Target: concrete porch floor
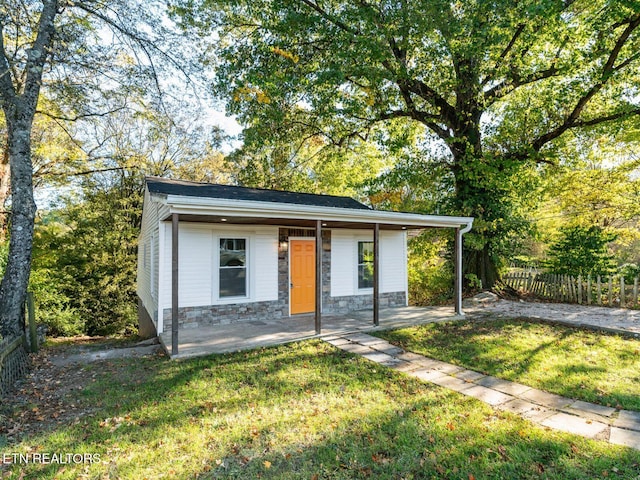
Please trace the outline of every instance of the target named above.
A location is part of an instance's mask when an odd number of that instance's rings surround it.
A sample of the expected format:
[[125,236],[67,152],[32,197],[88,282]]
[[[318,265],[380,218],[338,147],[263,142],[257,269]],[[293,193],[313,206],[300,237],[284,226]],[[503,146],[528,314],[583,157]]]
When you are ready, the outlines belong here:
[[338,334],[386,330],[428,323],[456,320],[462,317],[455,314],[453,306],[443,307],[403,307],[380,309],[380,326],[375,327],[372,322],[372,313],[370,309],[357,311],[342,315],[323,315],[321,336],[315,334],[313,314],[295,316],[269,321],[250,321],[232,324],[183,329],[179,331],[179,352],[177,356],[171,356],[171,332],[163,332],[158,338],[169,356],[176,359],[239,351]]

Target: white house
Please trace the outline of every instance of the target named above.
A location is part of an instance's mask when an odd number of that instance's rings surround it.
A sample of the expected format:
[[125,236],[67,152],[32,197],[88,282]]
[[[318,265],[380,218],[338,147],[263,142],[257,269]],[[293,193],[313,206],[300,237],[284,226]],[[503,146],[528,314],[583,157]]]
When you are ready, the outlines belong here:
[[178,329],[286,317],[301,314],[315,314],[316,330],[320,334],[322,314],[339,313],[365,308],[373,308],[374,322],[377,322],[379,306],[407,306],[407,230],[419,228],[454,228],[457,232],[456,312],[461,313],[461,235],[471,228],[473,218],[423,215],[374,210],[350,198],[258,189],[172,180],[150,177],[146,182],[139,248],[137,287],[141,336],[153,336],[172,330],[172,345],[177,353]]

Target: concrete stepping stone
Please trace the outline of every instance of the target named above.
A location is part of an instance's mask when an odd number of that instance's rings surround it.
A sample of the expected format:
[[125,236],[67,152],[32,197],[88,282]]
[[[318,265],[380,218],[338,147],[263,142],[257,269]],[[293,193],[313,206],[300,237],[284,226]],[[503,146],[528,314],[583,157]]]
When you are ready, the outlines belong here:
[[396,356],[403,353],[405,351],[400,348],[390,344],[374,344],[370,346],[375,350],[395,357]]
[[439,378],[447,376],[445,373],[435,370],[423,368],[419,368],[421,369],[408,372],[408,374],[419,379],[424,381],[433,382]]
[[394,370],[407,373],[423,368],[421,365],[412,362],[408,362],[396,358],[396,360],[399,360],[397,364],[391,366]]
[[610,417],[616,412],[615,408],[608,407],[600,405],[582,401],[576,401],[568,407],[575,411],[581,411],[605,417]]
[[611,427],[611,430],[609,442],[613,444],[621,445],[629,447],[640,450],[640,432],[636,431],[628,430],[615,427]]
[[471,396],[488,404],[494,406],[502,404],[514,399],[512,396],[480,385],[476,385],[461,392],[465,395]]
[[613,425],[615,427],[623,428],[632,430],[640,432],[640,412],[622,410],[619,412],[618,417],[614,420]]
[[574,402],[574,400],[532,388],[526,391],[520,395],[521,397],[539,405],[558,410],[567,407]]
[[384,344],[391,345],[385,340],[370,335],[364,334],[350,334],[343,337],[352,342],[367,346],[384,343]]
[[501,379],[491,376],[486,376],[478,380],[475,383],[504,393],[516,396],[520,396],[526,391],[531,389],[531,387],[520,384],[513,382]]
[[437,385],[459,392],[466,394],[466,389],[474,388],[474,384],[452,376],[446,375],[440,376],[442,377],[437,377],[433,380],[430,381]]
[[348,344],[352,343],[350,341],[344,338],[343,338],[337,337],[339,338],[329,339],[323,339],[323,340],[332,345],[338,347],[342,345]]
[[370,353],[363,353],[362,356],[363,357],[376,363],[381,363],[397,361],[398,360],[391,356],[384,353],[373,351],[368,352]]
[[608,427],[606,424],[585,419],[578,416],[571,415],[560,412],[553,415],[541,422],[542,425],[555,429],[589,438],[594,438],[605,431]]
[[342,344],[337,347],[348,352],[361,355],[372,352],[372,350],[368,347],[355,343],[350,343],[346,344]]
[[405,350],[405,352],[396,356],[398,358],[405,361],[411,362],[423,360],[427,359],[424,356],[416,354],[412,352],[406,352]]
[[468,382],[475,382],[480,379],[486,376],[485,375],[471,370],[470,370],[463,370],[459,372],[454,373],[455,377],[464,380]]
[[507,402],[496,406],[498,409],[512,412],[534,422],[539,423],[557,412],[554,410],[550,410],[546,408],[524,400],[517,398]]

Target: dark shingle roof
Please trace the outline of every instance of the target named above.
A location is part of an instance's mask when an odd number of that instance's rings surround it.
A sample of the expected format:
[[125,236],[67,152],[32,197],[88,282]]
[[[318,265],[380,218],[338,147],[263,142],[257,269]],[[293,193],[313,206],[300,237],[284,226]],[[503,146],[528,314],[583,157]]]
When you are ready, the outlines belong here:
[[355,209],[371,209],[365,205],[351,198],[347,197],[301,193],[224,185],[165,179],[156,177],[146,177],[147,187],[150,193],[207,198],[215,198],[292,204]]

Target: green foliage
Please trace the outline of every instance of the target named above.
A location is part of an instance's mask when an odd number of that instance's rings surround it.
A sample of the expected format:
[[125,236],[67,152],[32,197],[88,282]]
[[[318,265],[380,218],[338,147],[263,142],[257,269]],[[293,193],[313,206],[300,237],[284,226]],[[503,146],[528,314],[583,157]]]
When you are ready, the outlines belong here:
[[558,165],[545,171],[541,183],[543,194],[536,208],[532,208],[530,215],[534,223],[533,235],[525,241],[527,248],[526,254],[538,260],[544,257],[547,247],[559,237],[561,228],[572,225],[599,226],[616,235],[616,239],[609,245],[618,265],[640,262],[640,153],[640,141],[626,134],[633,129],[633,123],[630,119],[617,129],[600,127],[586,132],[580,132],[557,141],[550,153]]
[[[174,1],[173,10],[187,32],[196,27],[205,36],[215,32],[210,59],[217,64],[214,91],[227,100],[227,111],[238,115],[239,121],[281,147],[288,145],[278,132],[297,128],[301,139],[320,137],[347,150],[353,142],[366,141],[389,150],[402,145],[419,152],[425,163],[410,161],[417,169],[434,158],[446,172],[439,179],[447,198],[442,212],[476,216],[477,220],[466,244],[466,267],[489,287],[497,279],[502,259],[514,251],[514,239],[528,226],[527,200],[535,201],[538,192],[526,188],[547,164],[556,162],[549,149],[570,130],[589,132],[588,127],[623,121],[640,113],[632,96],[640,75],[640,37],[635,7],[624,1],[567,2],[559,0],[536,1],[456,2],[441,0],[426,2],[336,2],[243,0],[232,2],[213,0]],[[398,122],[420,127],[417,134],[407,134],[398,128]],[[410,187],[421,188],[412,179]]]
[[0,242],[0,277],[4,275],[5,270],[8,257],[9,247],[9,243],[10,242],[6,241],[4,242]]
[[80,335],[86,332],[84,320],[76,308],[72,307],[72,301],[63,290],[59,277],[60,273],[48,268],[34,268],[30,277],[29,289],[34,295],[37,322],[49,326],[48,336],[69,336]]
[[616,235],[596,226],[586,227],[580,226],[562,227],[560,238],[550,246],[548,254],[547,267],[551,273],[574,275],[606,275],[615,272],[615,263],[612,255],[608,249],[609,243],[616,239]]
[[469,289],[473,291],[477,291],[482,290],[482,281],[474,274],[466,274],[464,277],[467,283]]
[[619,266],[618,273],[624,277],[627,284],[633,284],[634,280],[640,276],[640,265],[634,264],[626,264]]
[[438,232],[426,231],[419,236],[413,239],[409,243],[408,276],[409,300],[411,304],[423,306],[445,304],[451,301],[453,294],[454,277],[450,263],[444,261],[442,255],[446,248],[447,239],[442,237]]
[[40,303],[40,314],[55,332],[64,335],[79,333],[102,335],[132,333],[136,324],[136,299],[135,290],[137,239],[141,212],[142,192],[142,178],[122,171],[101,184],[94,179],[86,179],[83,185],[83,194],[81,198],[68,197],[61,208],[48,216],[37,226],[34,247],[34,263],[36,298]]

